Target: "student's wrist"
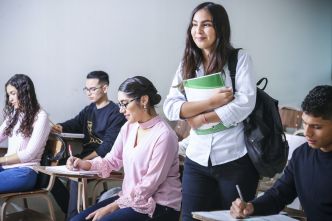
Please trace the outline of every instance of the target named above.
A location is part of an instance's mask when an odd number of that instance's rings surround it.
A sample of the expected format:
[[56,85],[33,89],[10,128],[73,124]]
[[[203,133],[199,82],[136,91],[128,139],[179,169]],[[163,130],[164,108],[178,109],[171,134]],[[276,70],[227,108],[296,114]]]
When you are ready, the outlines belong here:
[[0,157],[0,165],[3,166],[8,164],[8,161],[7,156],[3,156],[5,157]]
[[201,114],[202,123],[204,124],[208,124],[209,122],[205,114],[203,114],[205,113]]

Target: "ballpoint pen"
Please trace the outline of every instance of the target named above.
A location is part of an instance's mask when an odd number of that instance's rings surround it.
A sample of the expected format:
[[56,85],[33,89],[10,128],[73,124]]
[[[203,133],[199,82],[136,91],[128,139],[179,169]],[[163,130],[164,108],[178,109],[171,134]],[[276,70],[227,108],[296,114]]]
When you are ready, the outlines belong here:
[[71,157],[73,157],[71,146],[72,145],[68,144],[68,148],[70,156]]
[[244,200],[240,189],[239,185],[236,185],[236,188],[241,200],[244,202]]

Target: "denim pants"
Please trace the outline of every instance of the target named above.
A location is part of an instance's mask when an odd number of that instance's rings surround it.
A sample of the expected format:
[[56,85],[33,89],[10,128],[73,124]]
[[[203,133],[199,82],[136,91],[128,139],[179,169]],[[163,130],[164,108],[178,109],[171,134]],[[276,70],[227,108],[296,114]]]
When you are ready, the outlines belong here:
[[[168,207],[159,205],[157,203],[155,211],[151,219],[147,214],[143,214],[135,211],[130,207],[120,209],[101,218],[99,221],[129,221],[133,220],[134,221],[179,221],[180,212]],[[77,216],[73,217],[70,221],[86,221],[85,217],[96,210],[109,204],[115,201],[119,197],[117,196],[115,197],[109,198],[94,205],[81,212]]]
[[78,214],[77,206],[78,194],[78,183],[75,181],[70,180],[70,195],[68,207],[67,220],[69,220],[73,217]]
[[33,169],[26,167],[19,167],[7,169],[3,169],[0,165],[0,193],[16,192],[23,191],[28,191],[34,189],[36,185],[37,178],[37,174]]
[[231,203],[239,196],[236,189],[236,185],[239,185],[243,196],[246,201],[252,200],[255,196],[259,178],[259,175],[248,156],[246,155],[238,159],[221,165],[211,166],[210,160],[208,167],[203,166],[191,160],[187,157],[185,160],[184,171],[182,183],[182,221],[189,221],[193,220],[191,212],[196,211],[226,210],[230,209]]

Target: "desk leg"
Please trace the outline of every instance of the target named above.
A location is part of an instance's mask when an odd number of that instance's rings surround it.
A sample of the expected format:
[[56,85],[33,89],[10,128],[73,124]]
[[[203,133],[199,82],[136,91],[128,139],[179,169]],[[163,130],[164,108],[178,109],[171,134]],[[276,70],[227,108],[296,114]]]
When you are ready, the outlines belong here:
[[82,189],[83,189],[82,187],[83,185],[81,181],[79,179],[78,182],[78,189],[77,204],[77,211],[80,212],[82,211],[82,206],[81,208],[82,200]]
[[82,198],[83,210],[85,210],[88,206],[88,192],[87,194],[88,190],[87,192],[88,185],[87,182],[87,178],[82,178],[82,196],[83,200]]

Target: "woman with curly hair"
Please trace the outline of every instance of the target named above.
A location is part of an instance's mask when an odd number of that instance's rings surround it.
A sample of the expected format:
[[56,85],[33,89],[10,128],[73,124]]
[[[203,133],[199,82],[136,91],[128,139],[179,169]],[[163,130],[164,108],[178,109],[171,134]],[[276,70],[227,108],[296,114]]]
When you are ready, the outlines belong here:
[[37,180],[37,173],[30,167],[39,164],[50,131],[50,127],[47,114],[44,110],[41,109],[36,97],[34,86],[32,81],[28,76],[21,74],[17,74],[10,78],[5,85],[6,100],[4,110],[4,121],[0,127],[0,142],[1,142],[8,138],[8,150],[4,157],[0,157],[0,193],[23,191],[27,191],[34,188]]

